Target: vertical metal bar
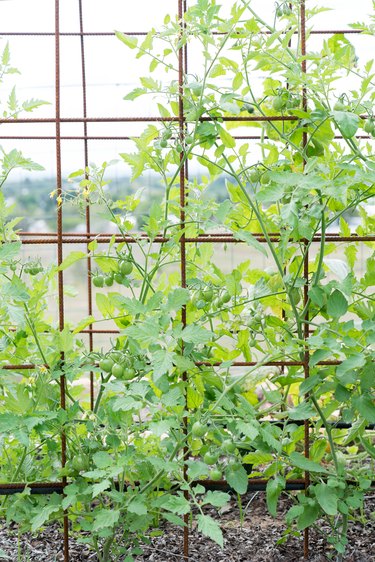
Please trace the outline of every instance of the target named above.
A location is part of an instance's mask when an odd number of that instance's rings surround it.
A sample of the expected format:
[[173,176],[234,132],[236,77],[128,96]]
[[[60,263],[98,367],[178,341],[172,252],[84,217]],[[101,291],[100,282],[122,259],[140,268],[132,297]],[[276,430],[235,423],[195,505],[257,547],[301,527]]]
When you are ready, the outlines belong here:
[[[183,161],[185,152],[181,152],[180,157],[180,173],[179,177],[180,191],[180,226],[182,233],[180,240],[180,263],[181,287],[186,289],[186,253],[185,230],[185,216],[186,194],[185,190],[187,166]],[[185,146],[184,137],[185,139],[185,120],[184,115],[183,92],[184,77],[186,66],[185,58],[186,46],[179,48],[178,59],[178,74],[179,96],[179,113],[178,117],[179,127],[179,137],[183,146]],[[189,518],[187,513],[184,517],[183,552],[184,561],[189,561],[189,533],[188,526]],[[178,0],[178,18],[182,36],[184,29],[184,14],[186,10],[186,0]],[[187,481],[187,466],[186,462],[188,455],[188,449],[186,441],[184,447],[184,457],[183,478]],[[181,312],[181,320],[184,327],[187,325],[187,317],[186,306],[184,305]],[[188,420],[186,415],[183,420],[183,429],[186,436],[188,432]],[[186,386],[188,378],[186,370],[182,375],[182,379]],[[188,493],[186,490],[183,495],[188,499]],[[181,347],[183,353],[183,341]]]
[[[87,119],[87,98],[86,77],[85,54],[83,19],[83,11],[82,0],[78,0],[79,6],[80,35],[81,51],[81,65],[82,87],[83,117]],[[87,257],[87,287],[88,309],[88,315],[91,316],[93,312],[93,306],[92,283],[91,277],[92,267],[92,262],[91,257]],[[83,123],[84,139],[84,156],[85,178],[88,178],[86,171],[89,162],[88,155],[87,122],[85,119]],[[94,374],[91,370],[90,375],[90,407],[92,411],[94,408]],[[91,232],[91,223],[90,206],[88,203],[85,210],[86,230],[87,234]],[[89,332],[89,349],[91,353],[93,350],[93,333]],[[90,240],[88,236],[87,249],[89,251],[88,245],[89,247]],[[92,329],[92,325],[90,324],[88,329]]]
[[[63,220],[61,200],[62,196],[62,177],[61,154],[61,135],[60,92],[60,7],[59,0],[55,0],[55,105],[56,127],[56,173],[57,209],[57,261],[59,266],[63,260]],[[58,288],[59,310],[59,330],[62,331],[65,325],[64,310],[63,272],[58,270]],[[65,511],[63,520],[64,544],[64,562],[69,562],[69,541],[68,518]],[[65,375],[60,375],[60,405],[62,409],[66,409],[66,384]],[[66,463],[66,438],[65,431],[62,431],[61,438],[61,462],[63,468]],[[61,362],[64,363],[64,354],[62,351],[61,356]],[[64,486],[67,481],[65,475],[62,480]]]
[[[307,340],[309,336],[309,312],[307,306],[308,301],[309,279],[309,258],[308,241],[304,240],[304,278],[303,299],[305,311],[304,324],[304,333],[303,335],[305,343],[304,360],[304,376],[306,380],[310,376],[309,365],[309,353],[307,345]],[[300,0],[300,7],[301,41],[301,49],[302,61],[301,65],[303,74],[307,73],[306,56],[306,11],[305,0]],[[310,455],[310,441],[309,436],[310,420],[304,420],[304,454],[307,459]],[[304,529],[304,558],[308,560],[309,554],[309,528]],[[303,110],[307,111],[308,104],[306,87],[302,88],[302,100]],[[305,471],[305,492],[308,489],[310,482],[309,472]],[[304,148],[307,146],[307,133],[303,132],[302,144]]]

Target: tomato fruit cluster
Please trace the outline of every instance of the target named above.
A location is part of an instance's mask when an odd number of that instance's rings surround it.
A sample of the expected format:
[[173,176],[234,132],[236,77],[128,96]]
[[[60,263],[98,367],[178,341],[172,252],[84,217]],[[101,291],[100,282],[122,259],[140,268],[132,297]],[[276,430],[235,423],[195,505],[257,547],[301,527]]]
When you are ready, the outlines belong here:
[[292,110],[300,106],[300,97],[294,94],[289,90],[281,88],[277,89],[277,95],[273,98],[272,107],[276,112],[280,112],[286,110]]
[[229,292],[225,289],[221,291],[210,285],[206,285],[194,291],[192,299],[192,302],[196,309],[200,310],[212,307],[217,309],[228,303],[231,299]]
[[24,272],[31,275],[31,276],[35,276],[43,271],[43,267],[39,261],[30,261],[25,264],[24,268]]
[[130,360],[126,357],[124,358],[122,354],[117,352],[104,356],[99,362],[100,369],[106,373],[110,374],[116,378],[120,380],[124,380],[128,381],[132,380],[137,376],[137,372],[131,364]]
[[100,288],[106,286],[110,287],[115,282],[119,284],[124,284],[128,276],[132,273],[133,269],[133,263],[129,257],[120,255],[116,271],[112,271],[108,273],[104,274],[98,271],[92,278],[93,283],[95,287]]

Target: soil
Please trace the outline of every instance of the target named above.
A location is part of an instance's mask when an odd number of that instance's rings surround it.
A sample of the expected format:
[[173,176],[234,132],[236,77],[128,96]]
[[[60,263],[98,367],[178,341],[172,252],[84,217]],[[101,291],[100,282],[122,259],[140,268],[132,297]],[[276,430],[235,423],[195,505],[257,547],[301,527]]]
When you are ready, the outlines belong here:
[[[277,519],[270,516],[267,511],[264,494],[258,492],[242,497],[245,514],[243,525],[239,525],[239,512],[235,498],[226,507],[220,517],[224,538],[224,549],[222,550],[214,543],[201,535],[193,528],[190,532],[190,562],[307,562],[303,557],[303,539],[300,533],[296,536],[289,536],[283,544],[275,544],[282,536],[284,529],[283,516],[291,504],[287,497],[280,500]],[[59,562],[63,560],[61,531],[52,524],[35,536],[28,534],[22,535],[19,540],[16,526],[4,526],[0,527],[0,560],[11,560],[19,562]],[[349,542],[343,562],[375,562],[375,494],[366,498],[365,509],[366,523],[352,521],[349,526],[348,538]],[[143,555],[135,557],[137,562],[183,562],[182,537],[182,530],[168,524],[165,528],[163,536],[152,538],[150,545],[145,545]],[[310,533],[310,553],[309,562],[327,562],[332,559],[333,552],[320,533],[311,528]],[[97,562],[97,557],[88,547],[79,543],[72,537],[70,541],[70,562]],[[320,529],[327,530],[322,522],[318,522]],[[209,514],[214,516],[213,509]],[[121,558],[115,561],[120,562]]]

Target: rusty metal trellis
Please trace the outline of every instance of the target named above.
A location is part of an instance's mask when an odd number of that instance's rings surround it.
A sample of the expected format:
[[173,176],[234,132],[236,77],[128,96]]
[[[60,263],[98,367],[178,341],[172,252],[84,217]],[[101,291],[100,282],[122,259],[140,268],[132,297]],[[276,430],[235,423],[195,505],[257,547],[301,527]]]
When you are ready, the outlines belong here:
[[[114,37],[114,32],[84,32],[83,0],[77,0],[79,13],[79,32],[60,32],[60,0],[55,0],[55,30],[50,32],[34,32],[0,31],[1,36],[55,37],[55,118],[38,118],[0,119],[0,123],[27,124],[55,123],[55,134],[47,136],[39,135],[0,136],[3,139],[54,140],[56,151],[56,180],[57,194],[62,195],[62,140],[83,140],[83,164],[86,169],[89,161],[89,141],[130,140],[130,136],[98,136],[88,135],[87,123],[129,123],[174,122],[178,124],[179,135],[182,140],[186,132],[183,97],[184,77],[188,70],[188,48],[186,43],[179,51],[178,79],[179,93],[179,111],[177,117],[96,117],[87,115],[87,98],[85,52],[85,37]],[[60,41],[61,37],[80,37],[80,47],[82,91],[82,117],[62,117],[60,110],[61,85],[60,80]],[[85,209],[85,222],[86,232],[82,234],[63,232],[63,207],[58,205],[56,232],[20,232],[20,238],[24,245],[56,245],[58,266],[63,262],[63,245],[78,244],[88,244],[93,240],[106,245],[112,240],[113,234],[91,232],[90,205]],[[182,232],[180,239],[180,264],[181,286],[186,288],[186,245],[192,243],[243,243],[229,234],[216,233],[202,234],[194,238],[185,237],[184,231],[187,197],[188,165],[187,160],[180,170],[180,220]],[[21,492],[27,485],[33,494],[63,493],[68,480],[64,476],[60,482],[26,483],[12,483],[0,484],[0,496]],[[301,70],[306,74],[306,27],[305,0],[301,0],[300,7],[302,63]],[[298,118],[292,116],[244,117],[224,117],[223,121],[263,122],[268,121],[293,121]],[[63,271],[58,271],[59,329],[63,331],[65,326],[64,303],[64,282]],[[338,233],[326,233],[326,240],[333,242],[367,242],[375,240],[375,236],[342,236]],[[269,362],[268,365],[284,367],[293,366],[303,366],[305,378],[309,377],[309,353],[307,347],[303,361],[283,361]],[[82,123],[84,134],[65,136],[61,135],[62,123]],[[93,350],[94,334],[117,334],[119,330],[109,329],[95,329],[91,326],[81,331],[89,336],[89,350]],[[289,490],[307,490],[310,476],[306,472],[304,479],[290,479],[285,487]],[[308,250],[309,241],[305,241],[304,280],[304,304],[308,303],[308,285],[309,281]],[[88,314],[92,316],[93,298],[91,280],[91,262],[90,257],[87,261],[87,280]],[[313,30],[308,33],[317,35],[348,34],[361,34],[360,30],[349,29]],[[69,562],[69,541],[68,516],[64,514],[64,561]],[[187,0],[176,0],[176,9],[183,33],[184,20],[183,16],[187,9]],[[248,489],[264,491],[268,481],[259,477],[249,480]],[[310,420],[299,422],[304,425],[304,456],[309,457],[309,442]],[[64,410],[66,406],[66,377],[60,376],[60,405]],[[147,235],[141,234],[136,238],[132,236],[115,235],[115,242],[135,243],[139,237],[147,239]],[[20,365],[3,365],[3,369],[18,371],[36,368],[34,364],[27,363]],[[189,545],[188,526],[184,530],[184,542],[183,557],[186,562],[189,558]],[[209,488],[224,489],[227,485],[225,481],[216,482],[205,480],[203,484]],[[61,436],[61,455],[62,467],[66,462],[66,440],[64,432]],[[304,531],[304,557],[309,557],[309,528]],[[90,407],[94,407],[94,374],[90,372]],[[304,341],[308,339],[310,333],[307,309],[304,325]],[[254,366],[257,362],[233,362],[233,367]],[[126,35],[145,36],[147,31],[128,30]],[[242,140],[258,140],[259,135],[233,137]],[[320,361],[317,365],[339,365],[341,361]],[[252,233],[260,243],[266,242],[263,233]],[[182,310],[182,322],[185,327],[188,322],[185,306]],[[340,428],[352,427],[350,423],[338,422],[333,426]],[[153,241],[157,243],[164,243],[169,239],[158,235]],[[304,88],[302,94],[303,107],[307,108],[307,94]],[[279,233],[270,233],[270,240],[276,243],[279,239]],[[221,365],[217,363],[200,361],[195,365]],[[321,237],[317,235],[312,238],[311,243],[320,243]],[[359,138],[369,138],[369,135],[358,135]],[[209,121],[209,117],[202,117],[201,121]],[[187,381],[187,373],[183,373],[183,380]],[[302,143],[307,144],[306,132]],[[187,431],[187,418],[183,422]],[[183,478],[187,478],[186,465]],[[65,361],[63,352],[60,361]]]

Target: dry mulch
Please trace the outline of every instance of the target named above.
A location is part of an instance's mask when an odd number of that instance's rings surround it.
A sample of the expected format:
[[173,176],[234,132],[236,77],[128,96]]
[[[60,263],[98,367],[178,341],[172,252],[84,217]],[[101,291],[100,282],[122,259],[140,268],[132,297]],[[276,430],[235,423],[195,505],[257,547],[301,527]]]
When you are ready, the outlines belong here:
[[[282,535],[284,528],[282,517],[290,505],[287,497],[279,502],[279,515],[276,519],[269,515],[266,508],[264,494],[256,493],[243,497],[243,506],[247,507],[243,527],[239,523],[239,515],[236,501],[232,500],[221,516],[221,520],[225,543],[223,550],[211,541],[203,537],[193,528],[190,532],[190,562],[306,562],[303,558],[303,542],[301,537],[289,536],[284,544],[277,545],[276,542]],[[10,528],[3,525],[0,529],[0,549],[14,562],[63,562],[62,539],[59,529],[52,524],[36,536],[29,534],[22,535],[19,540],[16,527]],[[375,562],[374,544],[375,540],[375,496],[367,497],[365,510],[368,522],[364,526],[359,522],[351,522],[348,535],[349,543],[343,562]],[[162,536],[153,538],[150,546],[145,545],[144,554],[136,558],[137,562],[183,562],[182,549],[182,530],[167,524]],[[310,562],[329,562],[331,551],[323,539],[315,530],[310,530]],[[97,555],[71,537],[70,544],[70,562],[97,562]],[[8,559],[0,555],[0,560]]]

